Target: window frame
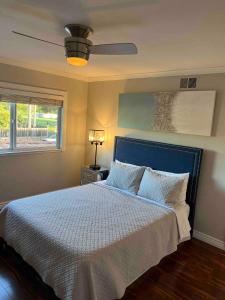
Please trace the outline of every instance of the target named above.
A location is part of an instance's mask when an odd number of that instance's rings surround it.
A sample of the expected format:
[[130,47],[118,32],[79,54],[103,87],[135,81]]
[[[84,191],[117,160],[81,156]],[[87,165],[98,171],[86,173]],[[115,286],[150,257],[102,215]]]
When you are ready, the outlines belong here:
[[44,153],[50,151],[54,152],[61,151],[65,150],[66,125],[65,117],[65,113],[67,105],[67,92],[60,90],[56,90],[37,87],[23,85],[10,83],[6,82],[0,82],[0,94],[14,95],[18,95],[32,97],[36,97],[45,98],[51,100],[59,100],[63,101],[63,107],[58,107],[57,130],[58,134],[57,135],[56,145],[54,146],[43,147],[23,148],[16,148],[16,103],[10,103],[10,147],[7,149],[0,149],[0,156],[3,155],[17,154],[26,153]]

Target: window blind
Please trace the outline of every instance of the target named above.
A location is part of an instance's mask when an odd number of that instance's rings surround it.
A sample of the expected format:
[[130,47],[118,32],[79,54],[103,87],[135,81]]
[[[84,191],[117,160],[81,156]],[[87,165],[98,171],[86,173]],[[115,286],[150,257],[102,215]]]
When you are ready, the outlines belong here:
[[0,94],[0,102],[20,103],[24,104],[49,105],[54,106],[63,107],[63,100],[53,99],[44,98],[36,96],[30,96],[11,94]]

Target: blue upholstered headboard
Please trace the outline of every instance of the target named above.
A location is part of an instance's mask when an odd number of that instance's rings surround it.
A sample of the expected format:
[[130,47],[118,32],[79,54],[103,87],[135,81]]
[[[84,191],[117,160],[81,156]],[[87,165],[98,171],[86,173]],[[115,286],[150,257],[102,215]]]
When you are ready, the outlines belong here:
[[116,159],[120,161],[143,166],[148,166],[154,169],[177,173],[190,173],[190,176],[188,185],[186,202],[190,205],[190,212],[189,219],[192,230],[193,230],[195,210],[195,206],[201,161],[203,150],[198,148],[189,147],[169,144],[136,139],[124,137],[115,137],[114,156],[114,160]]

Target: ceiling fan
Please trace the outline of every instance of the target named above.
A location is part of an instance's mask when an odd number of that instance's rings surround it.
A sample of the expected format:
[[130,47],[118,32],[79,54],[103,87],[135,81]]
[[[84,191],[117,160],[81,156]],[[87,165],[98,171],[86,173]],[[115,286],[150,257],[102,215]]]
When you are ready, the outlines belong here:
[[65,53],[68,63],[77,66],[83,66],[87,64],[90,54],[101,55],[128,55],[137,54],[137,46],[133,43],[122,43],[106,44],[94,45],[88,38],[89,34],[94,32],[92,28],[88,26],[84,25],[76,24],[69,24],[64,27],[69,36],[64,38],[64,46],[53,42],[38,38],[25,34],[16,31],[12,31],[12,33],[28,38],[34,39],[36,40],[65,48]]

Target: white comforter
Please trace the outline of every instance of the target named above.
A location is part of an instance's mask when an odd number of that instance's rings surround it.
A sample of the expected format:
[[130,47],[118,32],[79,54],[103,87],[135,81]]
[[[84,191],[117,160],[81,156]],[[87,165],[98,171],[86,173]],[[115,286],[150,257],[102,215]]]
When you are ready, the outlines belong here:
[[[121,298],[125,291],[126,287],[151,267],[159,262],[161,258],[175,251],[180,238],[180,231],[184,236],[184,229],[180,230],[184,223],[180,221],[176,209],[169,207],[162,207],[139,198],[108,187],[102,184],[91,184],[84,186],[67,189],[13,201],[0,212],[0,236],[22,256],[26,262],[33,266],[45,282],[51,286],[59,298],[66,300],[108,300]],[[186,227],[186,240],[190,234]]]

